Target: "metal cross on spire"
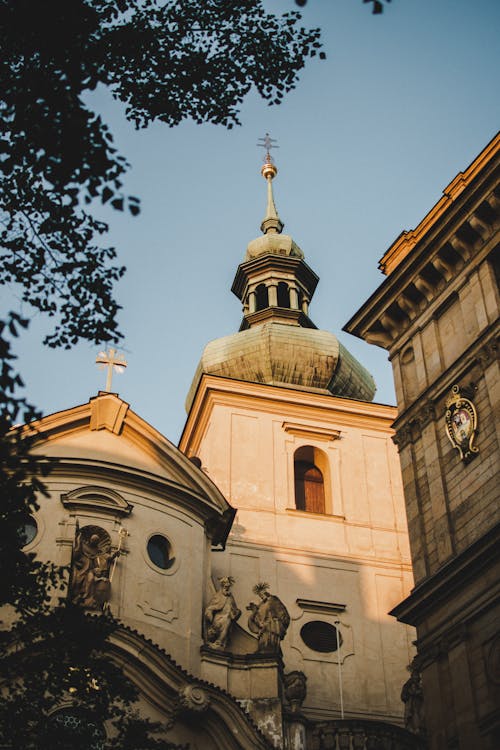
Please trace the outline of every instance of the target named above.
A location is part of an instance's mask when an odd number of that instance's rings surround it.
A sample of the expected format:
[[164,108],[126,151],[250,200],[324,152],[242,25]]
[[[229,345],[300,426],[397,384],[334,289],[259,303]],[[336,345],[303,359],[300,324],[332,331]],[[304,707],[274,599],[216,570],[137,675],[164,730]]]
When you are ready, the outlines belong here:
[[270,150],[274,148],[280,148],[276,144],[276,139],[272,139],[267,132],[264,137],[258,139],[259,143],[257,145],[265,149],[264,163],[261,169],[261,173],[267,182],[267,207],[265,217],[261,224],[261,229],[264,234],[271,233],[281,233],[284,226],[279,217],[275,205],[272,185],[272,181],[278,173],[278,169],[273,160],[270,154]]
[[258,139],[258,146],[264,148],[266,153],[265,154],[264,160],[268,162],[268,163],[272,163],[273,161],[270,151],[272,149],[279,148],[279,146],[274,144],[276,144],[278,139],[272,139],[267,132],[264,137]]
[[110,392],[111,390],[113,369],[117,373],[122,373],[126,367],[127,363],[123,355],[119,354],[117,350],[111,347],[106,351],[100,351],[96,359],[96,364],[98,364],[101,370],[107,368],[106,386],[105,391]]

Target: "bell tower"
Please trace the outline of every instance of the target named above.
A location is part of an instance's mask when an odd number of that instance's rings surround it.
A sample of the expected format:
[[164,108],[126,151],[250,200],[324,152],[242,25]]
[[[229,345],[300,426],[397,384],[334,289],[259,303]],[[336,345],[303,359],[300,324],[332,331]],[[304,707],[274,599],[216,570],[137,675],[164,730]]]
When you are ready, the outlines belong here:
[[319,278],[305,262],[303,252],[290,236],[282,233],[284,226],[277,212],[274,199],[272,182],[278,171],[270,152],[273,147],[273,141],[267,133],[263,144],[266,149],[264,163],[260,172],[267,182],[267,205],[266,214],[261,224],[262,235],[248,244],[244,262],[239,265],[231,290],[243,303],[243,320],[240,327],[240,332],[269,320],[277,321],[281,323],[309,328],[317,328],[308,316],[309,304],[317,285]]

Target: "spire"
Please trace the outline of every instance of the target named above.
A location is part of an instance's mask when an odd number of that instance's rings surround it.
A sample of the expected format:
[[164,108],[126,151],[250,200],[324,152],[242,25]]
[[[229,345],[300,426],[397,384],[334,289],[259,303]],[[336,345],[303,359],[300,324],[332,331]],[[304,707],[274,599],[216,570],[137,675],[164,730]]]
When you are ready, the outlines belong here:
[[271,148],[278,148],[275,139],[270,138],[267,132],[265,137],[258,140],[262,142],[257,145],[265,148],[264,164],[261,169],[261,173],[267,182],[267,204],[266,215],[261,224],[261,230],[264,234],[271,233],[281,233],[284,226],[278,215],[274,200],[272,182],[278,171],[270,152]]

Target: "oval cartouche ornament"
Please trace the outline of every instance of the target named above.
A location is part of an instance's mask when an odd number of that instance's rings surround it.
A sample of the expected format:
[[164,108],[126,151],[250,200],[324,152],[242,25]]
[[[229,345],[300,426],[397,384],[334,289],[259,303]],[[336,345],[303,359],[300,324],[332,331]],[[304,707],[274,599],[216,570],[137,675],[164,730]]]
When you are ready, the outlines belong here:
[[471,400],[460,393],[460,389],[458,385],[453,385],[451,394],[446,401],[446,405],[447,409],[445,414],[446,428],[447,434],[454,448],[458,450],[462,460],[467,464],[480,450],[473,445],[477,429],[477,414],[474,405]]

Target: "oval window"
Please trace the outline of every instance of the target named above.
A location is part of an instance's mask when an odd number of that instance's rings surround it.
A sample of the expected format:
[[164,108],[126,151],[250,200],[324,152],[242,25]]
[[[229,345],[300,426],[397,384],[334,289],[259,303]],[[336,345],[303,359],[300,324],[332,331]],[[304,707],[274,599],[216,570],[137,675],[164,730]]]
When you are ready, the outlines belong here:
[[32,542],[35,538],[38,532],[38,524],[33,516],[29,515],[20,530],[23,546],[26,546]]
[[310,621],[301,628],[300,635],[306,646],[312,650],[323,653],[330,653],[336,651],[338,646],[342,645],[342,638],[339,630],[332,625],[328,623],[320,621]]
[[155,566],[163,570],[170,568],[173,564],[175,559],[172,555],[172,551],[170,543],[166,537],[160,534],[156,534],[151,536],[148,542],[147,547],[148,556]]

